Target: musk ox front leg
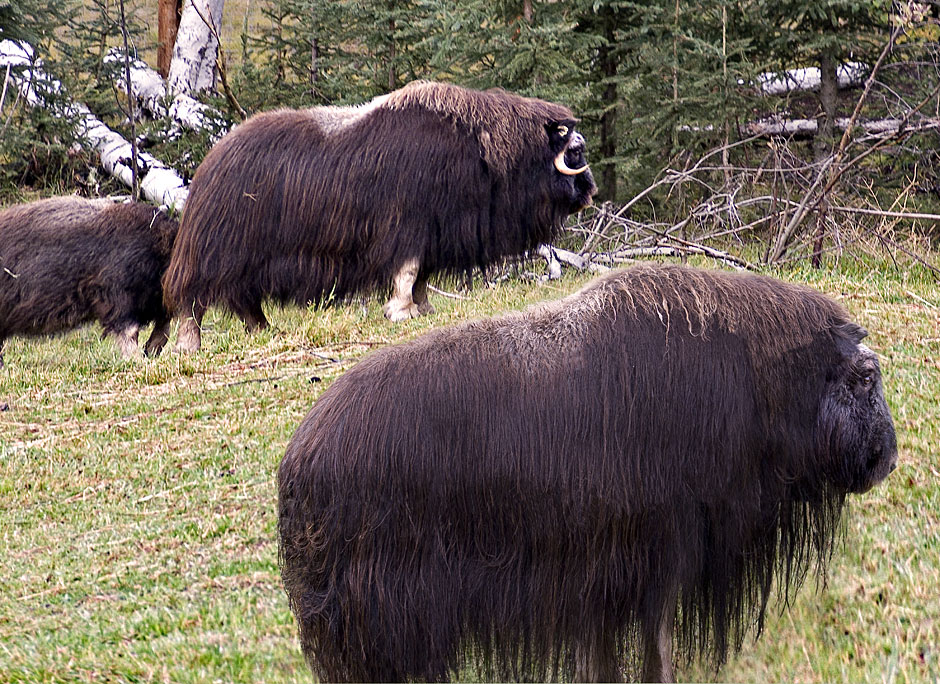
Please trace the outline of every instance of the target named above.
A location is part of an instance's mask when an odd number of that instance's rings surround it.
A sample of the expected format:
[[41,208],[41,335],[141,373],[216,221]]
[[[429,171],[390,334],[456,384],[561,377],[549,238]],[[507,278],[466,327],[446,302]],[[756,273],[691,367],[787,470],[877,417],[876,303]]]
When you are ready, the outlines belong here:
[[383,307],[384,316],[391,321],[398,322],[434,312],[434,310],[427,298],[427,275],[419,275],[419,259],[408,259],[395,275],[393,282],[393,296]]
[[206,311],[205,307],[201,306],[197,303],[193,302],[188,310],[180,316],[180,320],[177,337],[177,341],[173,351],[180,353],[193,353],[199,350],[201,346],[201,323]]
[[574,657],[575,663],[574,682],[619,682],[623,680],[617,656],[617,648],[611,633],[602,630],[593,635],[589,636],[575,647]]
[[673,596],[657,611],[651,616],[646,616],[641,622],[642,636],[644,649],[641,682],[675,682],[675,677],[672,656],[673,630],[675,620],[676,602],[677,598]]

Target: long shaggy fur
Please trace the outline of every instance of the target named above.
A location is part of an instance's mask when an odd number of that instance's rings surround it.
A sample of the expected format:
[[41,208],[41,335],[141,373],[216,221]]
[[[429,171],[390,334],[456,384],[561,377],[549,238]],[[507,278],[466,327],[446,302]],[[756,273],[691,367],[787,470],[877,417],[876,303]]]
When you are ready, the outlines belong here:
[[[66,331],[92,320],[100,321],[106,334],[115,334],[156,320],[155,333],[169,322],[163,305],[160,281],[165,272],[178,224],[151,206],[137,203],[117,204],[106,199],[91,200],[70,196],[43,200],[11,207],[0,212],[0,361],[4,339],[13,335],[36,336]],[[165,334],[158,344],[152,337],[148,345],[149,352],[158,354],[165,340]]]
[[574,177],[561,176],[551,167],[555,149],[547,128],[550,123],[565,124],[574,136],[574,115],[565,107],[496,90],[480,92],[438,83],[416,82],[361,107],[316,107],[305,110],[280,110],[256,115],[232,131],[211,150],[194,177],[165,286],[167,306],[181,314],[219,302],[246,320],[261,320],[261,301],[321,303],[388,288],[396,271],[409,259],[418,259],[422,278],[435,271],[457,272],[488,265],[551,240],[567,215],[588,203],[596,188],[589,171]]
[[312,670],[326,680],[445,679],[470,660],[491,677],[535,681],[573,674],[578,648],[609,638],[621,664],[640,648],[640,630],[660,619],[664,603],[677,605],[674,624],[677,645],[687,657],[706,652],[719,664],[761,621],[774,581],[786,600],[810,571],[824,574],[846,493],[863,490],[887,474],[896,456],[893,425],[878,384],[870,411],[850,409],[841,383],[862,332],[841,306],[813,290],[765,278],[670,267],[639,267],[600,278],[575,295],[530,310],[436,331],[369,356],[328,388],[294,434],[278,472],[281,573]]

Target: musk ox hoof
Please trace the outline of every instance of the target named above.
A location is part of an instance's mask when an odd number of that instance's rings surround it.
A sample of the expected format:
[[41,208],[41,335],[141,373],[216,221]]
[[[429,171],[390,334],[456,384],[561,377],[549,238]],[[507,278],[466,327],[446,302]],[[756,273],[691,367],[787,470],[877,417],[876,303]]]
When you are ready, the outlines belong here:
[[165,339],[155,341],[151,338],[146,344],[144,350],[145,356],[152,358],[158,357],[161,353],[165,345],[167,340]]
[[383,306],[383,311],[386,318],[390,321],[395,322],[399,322],[418,317],[426,313],[430,313],[434,310],[422,310],[422,307],[412,302],[407,304],[397,301],[390,301]]
[[390,321],[395,322],[399,322],[418,317],[421,315],[418,309],[417,305],[411,304],[413,305],[397,308],[391,308],[385,311],[385,317]]

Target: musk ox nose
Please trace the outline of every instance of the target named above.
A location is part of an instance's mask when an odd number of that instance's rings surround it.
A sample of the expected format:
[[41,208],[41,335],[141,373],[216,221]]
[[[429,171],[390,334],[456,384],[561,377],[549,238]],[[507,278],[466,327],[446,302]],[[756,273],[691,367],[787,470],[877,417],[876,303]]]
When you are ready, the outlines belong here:
[[585,140],[581,134],[576,131],[571,137],[567,146],[567,149],[572,152],[583,152],[585,148]]

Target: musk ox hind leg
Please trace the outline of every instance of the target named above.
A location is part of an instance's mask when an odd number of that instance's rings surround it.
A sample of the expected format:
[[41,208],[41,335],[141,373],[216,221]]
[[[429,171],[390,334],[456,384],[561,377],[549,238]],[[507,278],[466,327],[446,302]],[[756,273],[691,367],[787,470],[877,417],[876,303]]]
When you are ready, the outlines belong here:
[[641,635],[643,642],[643,655],[641,681],[648,682],[675,682],[675,677],[672,659],[673,629],[675,621],[675,596],[670,601],[666,602],[661,609],[641,620]]
[[419,263],[417,259],[408,259],[393,277],[393,294],[391,298],[383,307],[384,317],[393,322],[399,322],[433,312],[433,308],[427,300],[427,280],[426,276],[419,277]]
[[128,359],[143,356],[138,346],[138,338],[140,326],[136,322],[126,324],[115,330],[111,331],[105,330],[106,334],[113,334],[116,344],[121,354],[124,359]]
[[158,318],[154,323],[154,327],[145,345],[144,352],[148,357],[158,357],[169,338],[170,317],[163,315]]
[[419,315],[426,315],[435,313],[435,309],[428,299],[428,295],[427,276],[419,274],[413,286],[412,291],[413,299],[418,308]]
[[612,632],[603,630],[599,630],[596,634],[586,635],[584,640],[575,647],[574,656],[575,665],[574,682],[618,682],[623,681],[616,646]]
[[231,307],[236,314],[240,317],[249,333],[253,333],[268,327],[269,325],[262,308],[260,302],[252,302],[248,304],[237,305],[231,302]]

